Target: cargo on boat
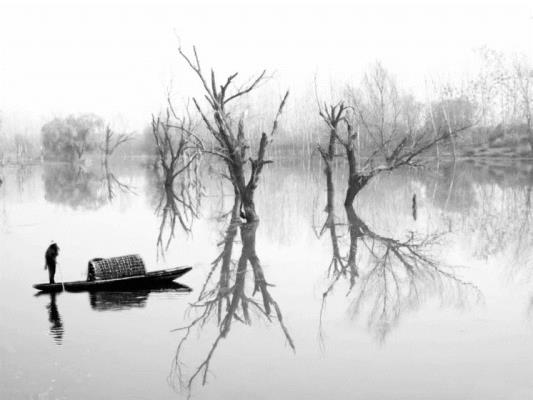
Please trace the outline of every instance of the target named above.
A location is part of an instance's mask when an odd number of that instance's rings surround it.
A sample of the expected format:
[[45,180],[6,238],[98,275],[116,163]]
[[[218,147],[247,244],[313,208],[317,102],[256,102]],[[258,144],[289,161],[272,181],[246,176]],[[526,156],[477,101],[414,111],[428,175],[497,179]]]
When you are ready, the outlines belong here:
[[89,261],[87,272],[87,279],[83,281],[75,281],[51,284],[47,283],[36,284],[32,286],[39,290],[49,292],[56,292],[64,290],[69,291],[77,291],[106,290],[153,287],[170,282],[186,273],[193,268],[185,266],[150,272],[146,272],[145,266],[142,258],[138,255],[128,255],[126,256],[107,258],[96,258]]

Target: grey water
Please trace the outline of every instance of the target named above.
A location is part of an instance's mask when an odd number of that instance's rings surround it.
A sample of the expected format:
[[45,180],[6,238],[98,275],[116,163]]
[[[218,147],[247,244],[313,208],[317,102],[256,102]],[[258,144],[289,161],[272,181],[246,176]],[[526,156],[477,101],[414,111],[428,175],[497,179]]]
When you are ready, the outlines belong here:
[[[266,283],[255,292],[257,269],[246,269],[240,300],[232,310],[225,299],[217,265],[231,226],[228,216],[233,204],[233,190],[207,168],[202,189],[196,193],[197,216],[182,206],[182,221],[172,212],[156,174],[141,160],[128,160],[103,171],[98,165],[48,164],[1,168],[0,205],[0,399],[310,399],[533,399],[533,219],[531,207],[533,165],[525,163],[465,161],[379,176],[362,191],[351,213],[342,206],[345,178],[341,165],[334,171],[335,201],[332,208],[326,207],[326,179],[319,163],[279,161],[266,167],[255,198],[260,222],[248,240],[246,230],[235,231],[235,244],[229,265],[230,283],[238,280],[237,269],[247,243],[254,249]],[[178,281],[193,290],[164,289],[124,292],[37,294],[31,284],[47,281],[43,254],[52,239],[61,247],[56,281],[85,279],[88,259],[136,253],[142,256],[149,271],[187,264],[194,268]],[[233,322],[224,325],[225,315]],[[267,302],[271,312],[263,312]]]

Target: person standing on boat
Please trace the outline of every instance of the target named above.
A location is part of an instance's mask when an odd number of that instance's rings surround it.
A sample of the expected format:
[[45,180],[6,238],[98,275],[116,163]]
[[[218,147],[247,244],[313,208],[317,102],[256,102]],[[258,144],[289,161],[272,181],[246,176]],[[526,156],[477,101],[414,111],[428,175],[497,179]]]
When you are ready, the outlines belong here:
[[52,242],[46,251],[45,256],[45,269],[48,269],[49,277],[49,283],[51,284],[55,283],[54,276],[55,276],[57,260],[56,259],[59,253],[59,249],[58,245],[54,242]]

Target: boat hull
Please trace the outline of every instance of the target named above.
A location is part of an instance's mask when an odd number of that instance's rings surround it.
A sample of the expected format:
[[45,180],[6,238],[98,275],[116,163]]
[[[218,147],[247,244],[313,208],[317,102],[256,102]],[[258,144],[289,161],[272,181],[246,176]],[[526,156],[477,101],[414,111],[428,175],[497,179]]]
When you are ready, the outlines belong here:
[[114,279],[87,281],[74,281],[54,284],[44,283],[32,285],[34,288],[45,292],[59,292],[65,290],[71,292],[82,291],[120,289],[145,288],[155,287],[158,285],[170,282],[190,271],[192,267],[178,267],[176,268],[149,272],[144,275],[134,276]]

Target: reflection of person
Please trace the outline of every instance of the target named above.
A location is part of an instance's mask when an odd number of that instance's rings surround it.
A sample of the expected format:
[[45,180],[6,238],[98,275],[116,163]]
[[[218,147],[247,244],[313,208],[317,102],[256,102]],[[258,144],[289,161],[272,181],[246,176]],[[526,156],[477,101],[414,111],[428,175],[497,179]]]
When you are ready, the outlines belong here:
[[57,244],[53,242],[48,248],[46,251],[45,256],[45,269],[48,269],[49,275],[49,280],[50,284],[55,283],[54,278],[55,273],[56,269],[56,259],[59,253],[59,248]]
[[64,332],[61,317],[58,310],[56,303],[56,293],[50,293],[50,302],[48,306],[47,305],[49,321],[51,324],[50,328],[50,332],[57,344],[61,344]]

